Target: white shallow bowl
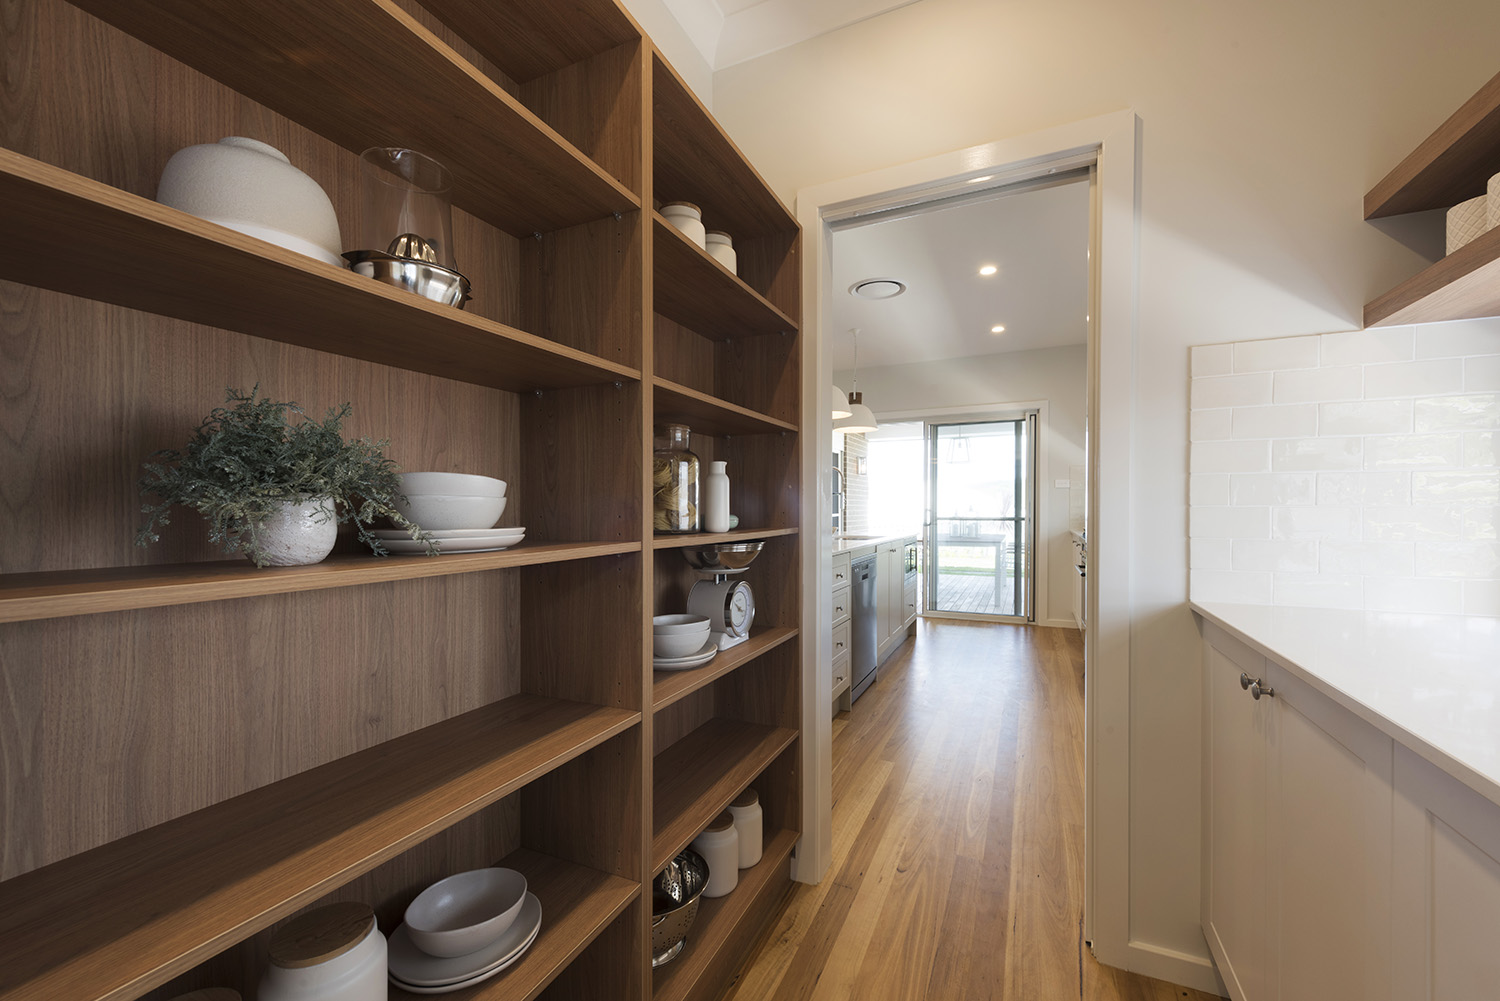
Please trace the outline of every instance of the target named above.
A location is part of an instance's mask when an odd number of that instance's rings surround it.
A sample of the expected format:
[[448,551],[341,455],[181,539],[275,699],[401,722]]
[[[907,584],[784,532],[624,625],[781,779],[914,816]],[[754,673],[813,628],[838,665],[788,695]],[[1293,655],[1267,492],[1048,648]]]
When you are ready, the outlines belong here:
[[700,651],[708,640],[710,634],[706,624],[701,633],[653,634],[653,657],[660,659],[669,660],[688,656]]
[[432,494],[407,494],[404,500],[398,499],[395,505],[398,511],[423,529],[434,530],[490,529],[496,524],[506,507],[507,498],[500,496],[471,496]]
[[415,898],[405,912],[404,921],[414,945],[428,954],[441,957],[455,957],[467,955],[494,943],[507,931],[520,911],[526,896],[527,883],[524,875],[514,870],[495,867],[460,873],[434,883]]
[[653,617],[653,633],[658,634],[687,633],[697,634],[701,632],[706,634],[709,630],[710,620],[705,616],[688,613],[658,615]]
[[455,496],[479,496],[502,497],[506,495],[507,481],[485,475],[443,472],[408,472],[400,474],[402,494],[433,494]]

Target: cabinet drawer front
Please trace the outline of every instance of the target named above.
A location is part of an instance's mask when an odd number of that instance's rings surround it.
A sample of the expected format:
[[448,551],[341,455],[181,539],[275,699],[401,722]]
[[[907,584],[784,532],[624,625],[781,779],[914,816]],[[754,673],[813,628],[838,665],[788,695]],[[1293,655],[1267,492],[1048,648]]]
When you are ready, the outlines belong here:
[[837,691],[850,681],[850,654],[846,652],[834,658],[832,669],[832,691]]
[[918,614],[918,600],[916,583],[914,579],[907,582],[904,589],[902,610],[903,620],[908,622]]
[[848,552],[833,555],[832,565],[833,575],[833,585],[835,589],[841,586],[848,586],[851,581],[851,556]]
[[851,624],[847,621],[841,625],[834,627],[832,637],[832,653],[835,660],[842,655],[846,655],[850,652],[851,630]]
[[850,618],[852,604],[852,588],[846,584],[833,590],[832,623],[836,627]]

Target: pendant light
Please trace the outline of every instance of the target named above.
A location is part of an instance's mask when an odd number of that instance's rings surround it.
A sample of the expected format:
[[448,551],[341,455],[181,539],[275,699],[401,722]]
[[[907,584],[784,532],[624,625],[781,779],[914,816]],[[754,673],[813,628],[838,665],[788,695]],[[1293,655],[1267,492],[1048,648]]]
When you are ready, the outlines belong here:
[[836,421],[852,416],[847,397],[842,389],[835,385],[832,389],[832,401],[831,418]]
[[871,410],[862,403],[862,394],[857,391],[857,369],[858,355],[857,338],[858,328],[852,328],[851,333],[854,343],[854,391],[850,392],[847,397],[851,416],[834,421],[834,429],[847,434],[866,433],[875,431],[878,426]]

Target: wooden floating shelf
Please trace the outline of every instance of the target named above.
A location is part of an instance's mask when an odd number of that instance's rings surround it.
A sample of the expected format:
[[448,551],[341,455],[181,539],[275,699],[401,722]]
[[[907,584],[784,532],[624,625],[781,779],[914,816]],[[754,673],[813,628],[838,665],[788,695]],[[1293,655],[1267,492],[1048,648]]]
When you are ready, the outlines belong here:
[[703,898],[683,952],[675,960],[653,972],[653,1001],[688,1001],[707,977],[725,979],[734,971],[724,969],[725,964],[738,964],[738,959],[732,948],[733,939],[746,936],[756,929],[745,925],[753,920],[753,912],[768,903],[767,895],[785,892],[790,882],[788,859],[799,838],[796,832],[783,830],[767,833],[760,863],[740,871],[736,888],[723,898]]
[[729,231],[736,240],[797,230],[797,218],[775,195],[678,74],[658,53],[653,58],[653,160],[655,196],[662,202],[686,200],[704,208],[710,228]]
[[736,670],[770,650],[798,635],[798,629],[778,627],[754,632],[746,642],[720,652],[706,666],[686,671],[653,671],[652,711],[658,711],[699,689]]
[[1500,170],[1500,74],[1496,75],[1384,178],[1364,198],[1364,218],[1369,219],[1450,206],[1485,193],[1488,178]]
[[653,380],[654,400],[654,418],[657,423],[682,423],[690,425],[694,433],[715,436],[749,435],[798,431],[796,425],[719,399],[710,395],[656,376]]
[[726,542],[750,541],[798,534],[798,529],[794,527],[771,529],[736,529],[726,533],[702,533],[679,535],[657,535],[653,537],[652,548],[656,550],[681,548]]
[[786,314],[671,225],[657,212],[653,212],[655,311],[711,340],[725,341],[745,337],[772,335],[798,330],[798,324]]
[[310,566],[257,568],[247,560],[0,575],[0,622],[12,622],[216,601],[477,572],[593,558],[641,551],[639,542],[620,543],[588,543],[528,544],[497,552],[429,556],[421,555],[378,557],[368,553],[336,556]]
[[0,202],[6,206],[9,239],[0,243],[0,277],[117,305],[469,383],[520,392],[639,379],[640,372],[478,316],[444,306],[36,160],[0,148]]
[[1500,227],[1487,232],[1366,305],[1364,311],[1364,326],[1374,327],[1500,316]]
[[[523,848],[512,853],[495,864],[524,873],[528,888],[543,904],[543,923],[538,938],[515,965],[480,985],[450,994],[451,1001],[534,998],[639,894],[640,884]],[[406,992],[392,984],[389,988],[389,998],[412,998],[428,996]]]
[[[150,990],[638,723],[640,713],[521,694],[444,721],[86,852],[0,883],[0,998],[4,1001],[122,1001]],[[608,880],[596,889],[614,899],[625,890]]]
[[367,0],[354,4],[267,0],[249,5],[221,0],[73,0],[78,7],[355,153],[374,146],[407,146],[432,156],[453,171],[453,204],[520,238],[640,208],[639,198],[413,18],[393,0]]
[[681,851],[759,775],[777,756],[798,738],[798,730],[714,717],[657,755],[654,762],[653,832],[650,872],[654,875]]

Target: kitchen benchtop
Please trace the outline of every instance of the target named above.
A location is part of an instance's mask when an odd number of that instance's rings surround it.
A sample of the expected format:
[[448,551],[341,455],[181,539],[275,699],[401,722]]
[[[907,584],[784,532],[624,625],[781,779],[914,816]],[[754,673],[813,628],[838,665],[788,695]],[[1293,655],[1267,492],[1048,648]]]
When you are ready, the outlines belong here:
[[919,537],[919,532],[881,536],[834,536],[832,552],[835,556],[846,552],[854,558],[872,553],[882,544],[891,542],[913,540]]
[[1190,602],[1192,608],[1205,619],[1212,622],[1496,804],[1500,806],[1500,619],[1492,618]]

